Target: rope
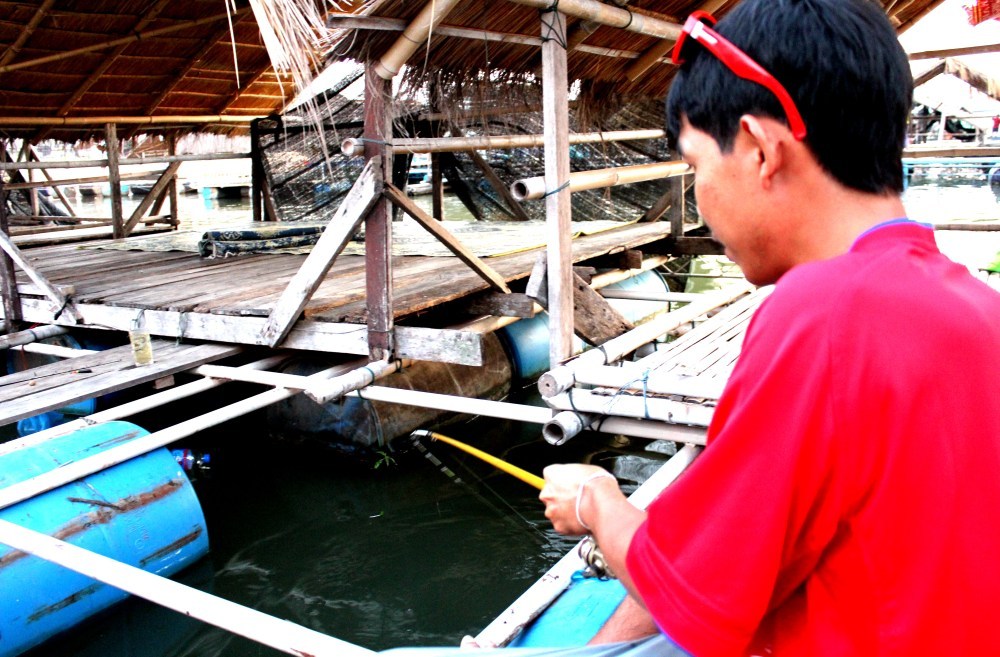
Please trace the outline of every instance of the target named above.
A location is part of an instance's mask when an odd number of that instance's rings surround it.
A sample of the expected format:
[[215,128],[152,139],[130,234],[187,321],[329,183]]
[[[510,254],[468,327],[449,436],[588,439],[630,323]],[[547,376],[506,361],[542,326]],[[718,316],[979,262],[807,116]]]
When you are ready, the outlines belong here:
[[556,194],[564,189],[568,188],[570,184],[570,180],[568,180],[555,189],[547,192],[543,194],[541,198],[544,198],[551,195]]
[[565,39],[565,37],[560,33],[564,31],[558,27],[559,18],[557,13],[558,9],[559,0],[554,0],[553,4],[548,8],[539,10],[539,14],[543,16],[550,13],[554,15],[554,23],[550,23],[543,19],[541,24],[545,27],[545,32],[541,38],[543,43],[554,41],[565,50],[569,47]]

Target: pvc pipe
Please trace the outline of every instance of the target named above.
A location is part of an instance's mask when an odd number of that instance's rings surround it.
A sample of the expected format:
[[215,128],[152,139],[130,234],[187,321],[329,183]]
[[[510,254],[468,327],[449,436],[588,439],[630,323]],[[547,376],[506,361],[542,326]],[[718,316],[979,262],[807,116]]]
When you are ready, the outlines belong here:
[[655,440],[668,440],[676,442],[704,445],[706,441],[705,428],[671,424],[655,421],[640,420],[573,411],[561,411],[548,422],[543,425],[542,432],[543,438],[551,445],[561,445],[584,430]]
[[[691,172],[690,165],[681,161],[671,161],[573,172],[569,176],[569,191],[574,192],[615,186],[684,175]],[[547,193],[544,175],[516,180],[511,186],[511,193],[517,201],[542,199]]]
[[666,372],[658,372],[654,369],[629,363],[622,367],[612,366],[598,366],[580,367],[573,372],[576,384],[599,386],[609,388],[640,391],[644,390],[649,393],[667,395],[682,395],[687,397],[718,400],[727,381],[713,377],[695,376],[683,376]]
[[[71,482],[194,434],[213,426],[284,400],[299,393],[285,389],[273,389],[188,420],[168,428],[104,451],[37,476],[8,486],[0,490],[0,508],[6,507],[65,484]],[[333,372],[342,371],[342,367],[333,367],[308,377],[307,383],[324,380]]]
[[[0,454],[37,444],[52,437],[69,433],[83,427],[124,418],[221,386],[230,381],[210,378],[206,378],[176,387],[102,411],[17,439],[0,444]],[[275,366],[289,357],[285,355],[277,355],[244,365],[237,369],[267,369]],[[195,368],[192,373],[198,374],[200,368]]]
[[178,612],[198,619],[291,655],[335,655],[347,657],[368,657],[376,653],[369,650],[181,584],[174,581],[4,520],[0,520],[0,541],[14,548],[116,587],[122,590]]
[[12,348],[13,350],[50,356],[67,359],[99,353],[99,350],[81,349],[60,345],[55,345],[40,343],[27,343]]
[[347,394],[369,400],[403,404],[472,415],[477,415],[530,423],[543,424],[552,419],[553,413],[549,408],[504,402],[479,399],[473,399],[444,394],[379,386],[369,386]]

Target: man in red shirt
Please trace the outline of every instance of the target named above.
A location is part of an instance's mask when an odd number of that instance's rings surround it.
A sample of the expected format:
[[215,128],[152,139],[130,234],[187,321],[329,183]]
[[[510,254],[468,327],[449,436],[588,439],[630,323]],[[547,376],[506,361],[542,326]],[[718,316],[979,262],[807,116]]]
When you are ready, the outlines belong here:
[[704,453],[647,511],[635,510],[598,467],[578,465],[549,466],[541,499],[556,530],[570,534],[593,533],[611,567],[632,594],[602,639],[622,628],[631,637],[658,629],[684,652],[698,657],[734,655],[1000,655],[1000,391],[1000,296],[938,251],[931,228],[904,219],[901,157],[912,90],[907,60],[880,6],[867,0],[745,0],[714,29],[711,17],[696,14],[686,24],[674,58],[683,62],[668,98],[668,132],[696,173],[695,194],[704,220],[751,283],[776,285],[747,330],[740,360],[718,405]]

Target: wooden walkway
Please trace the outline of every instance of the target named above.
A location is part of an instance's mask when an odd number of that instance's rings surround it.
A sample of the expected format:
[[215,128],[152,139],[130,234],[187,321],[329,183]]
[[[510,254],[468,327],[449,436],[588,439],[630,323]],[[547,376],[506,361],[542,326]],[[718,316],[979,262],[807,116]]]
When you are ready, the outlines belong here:
[[[152,334],[175,339],[208,340],[241,344],[261,344],[261,333],[280,294],[305,260],[305,255],[259,254],[220,259],[205,259],[188,252],[153,252],[83,249],[71,244],[25,250],[31,265],[69,296],[86,325],[125,331],[140,321]],[[468,331],[423,327],[419,324],[426,311],[489,290],[487,282],[455,257],[394,256],[393,260],[393,294],[398,356],[429,359],[444,346],[452,353],[452,361],[477,365],[479,336]],[[364,256],[340,255],[282,345],[290,348],[367,355],[365,276]],[[665,221],[630,225],[574,239],[573,262],[636,249],[668,237],[671,229]],[[17,273],[26,322],[54,323],[52,304],[21,271]],[[528,278],[542,248],[485,259],[506,282]],[[453,308],[448,323],[453,325],[473,319],[477,314],[464,312],[460,304]],[[55,323],[72,324],[64,314]]]
[[154,339],[152,343],[155,360],[153,364],[137,367],[134,363],[131,346],[127,345],[50,364],[0,377],[0,426],[41,413],[61,408],[76,402],[92,398],[158,379],[236,354],[242,349],[234,345],[208,344],[197,345],[179,344],[171,340]]

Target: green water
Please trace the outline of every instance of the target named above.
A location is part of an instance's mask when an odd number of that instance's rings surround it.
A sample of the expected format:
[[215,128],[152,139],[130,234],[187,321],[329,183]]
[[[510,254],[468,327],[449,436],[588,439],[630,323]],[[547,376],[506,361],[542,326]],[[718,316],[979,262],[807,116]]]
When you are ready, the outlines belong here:
[[[463,479],[458,483],[418,454],[391,453],[394,464],[352,464],[314,449],[288,444],[263,434],[259,418],[252,417],[203,434],[193,447],[209,451],[215,459],[211,476],[195,482],[208,520],[212,554],[180,578],[186,583],[247,606],[371,649],[418,645],[456,645],[464,634],[476,634],[575,543],[554,534],[544,519],[536,490],[436,445],[431,449]],[[130,600],[86,626],[32,653],[32,657],[255,657],[281,653],[141,601]],[[495,420],[477,420],[448,428],[446,433],[493,452],[537,473],[546,462],[597,459],[614,451],[603,436],[582,436],[557,449],[541,442],[539,427]],[[983,184],[909,188],[904,199],[911,217],[931,222],[988,220],[1000,217],[1000,206]],[[939,241],[952,257],[971,266],[1000,252],[1000,233],[940,232]],[[186,416],[168,408],[136,421],[151,430]],[[189,199],[206,207],[205,222],[247,210]]]

